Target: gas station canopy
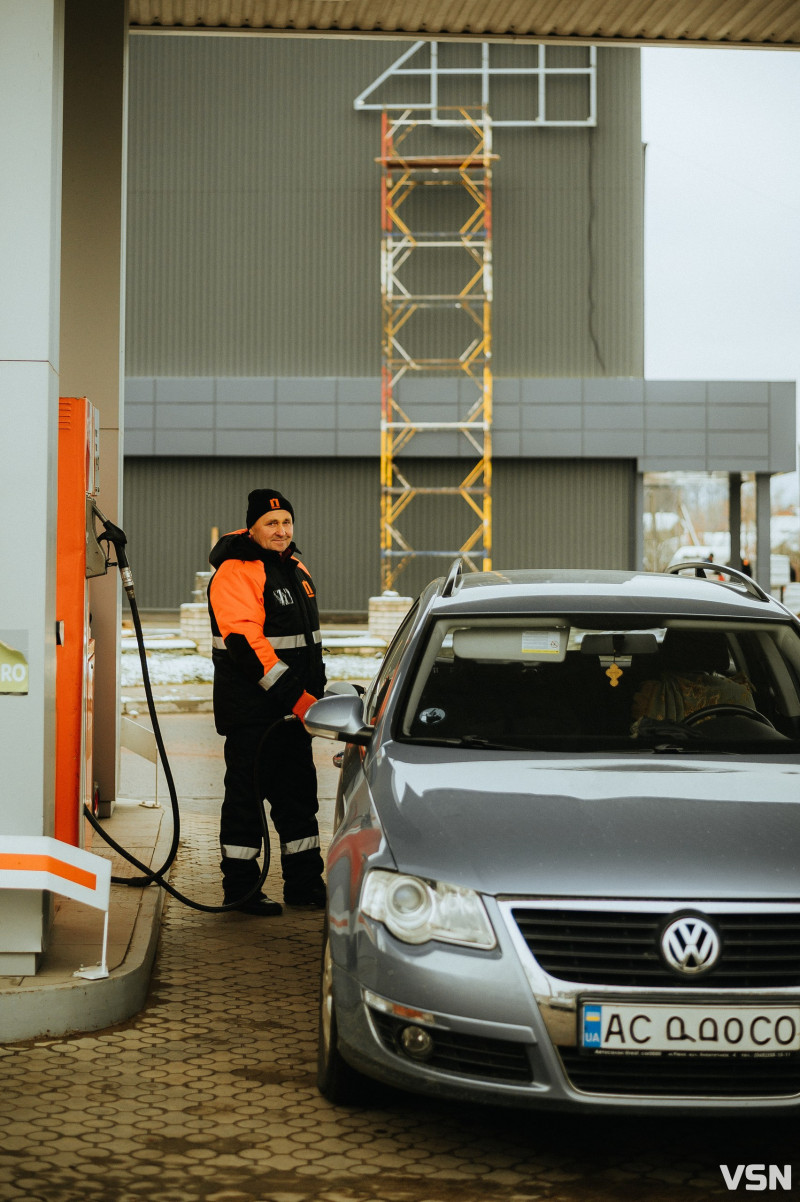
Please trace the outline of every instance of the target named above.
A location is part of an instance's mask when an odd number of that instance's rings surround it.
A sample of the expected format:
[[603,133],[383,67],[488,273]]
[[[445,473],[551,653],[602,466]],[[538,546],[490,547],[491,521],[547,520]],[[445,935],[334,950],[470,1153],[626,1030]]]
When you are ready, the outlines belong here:
[[257,33],[280,35],[363,35],[445,39],[508,40],[633,45],[678,45],[800,48],[800,0],[551,0],[418,0],[183,0],[130,0],[130,28],[147,32]]

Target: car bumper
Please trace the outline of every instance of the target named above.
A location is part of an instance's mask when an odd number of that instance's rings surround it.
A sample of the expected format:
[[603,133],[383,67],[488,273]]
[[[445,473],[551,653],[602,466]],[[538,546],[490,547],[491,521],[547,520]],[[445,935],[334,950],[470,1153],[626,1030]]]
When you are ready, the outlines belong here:
[[[411,1092],[487,1104],[610,1112],[721,1113],[753,1109],[777,1113],[795,1110],[800,1103],[795,1085],[785,1090],[770,1079],[768,1097],[753,1092],[737,1093],[738,1062],[726,1058],[729,1081],[721,1095],[717,1074],[695,1072],[684,1062],[681,1070],[688,1085],[665,1086],[651,1061],[624,1056],[624,1072],[597,1073],[596,1054],[577,1047],[577,1020],[581,999],[596,998],[603,990],[567,986],[546,976],[520,946],[489,898],[499,943],[494,952],[481,952],[435,943],[413,948],[394,939],[383,927],[361,918],[356,935],[332,932],[333,984],[341,1053],[348,1062],[367,1075]],[[430,1060],[415,1060],[402,1048],[401,1033],[408,1026],[423,1027],[433,1044]],[[652,991],[630,990],[624,996],[644,1004],[664,998]]]

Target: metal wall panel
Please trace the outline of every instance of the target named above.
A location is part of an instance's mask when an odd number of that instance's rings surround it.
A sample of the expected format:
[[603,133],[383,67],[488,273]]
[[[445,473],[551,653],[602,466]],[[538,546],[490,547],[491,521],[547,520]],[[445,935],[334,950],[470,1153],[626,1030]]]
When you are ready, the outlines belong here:
[[[127,293],[127,376],[373,376],[380,370],[380,287],[379,114],[353,111],[353,98],[401,54],[402,42],[142,37],[131,41]],[[639,51],[614,48],[598,52],[598,128],[496,129],[493,146],[500,158],[494,169],[494,376],[642,375],[642,176]]]
[[[328,612],[366,612],[369,597],[379,591],[379,481],[374,460],[308,462],[297,459],[174,459],[163,457],[129,459],[125,465],[124,522],[139,604],[144,609],[175,609],[190,600],[196,572],[205,570],[213,525],[222,532],[244,526],[247,493],[254,487],[275,486],[291,500],[296,512],[296,540],[317,582],[322,609]],[[494,478],[495,568],[530,567],[632,567],[630,536],[635,474],[633,462],[579,460],[498,462]],[[460,546],[462,512],[456,503],[431,510],[420,498],[409,509],[409,533],[424,538],[426,546]],[[449,566],[446,559],[419,559],[398,580],[398,590],[412,595]],[[453,465],[445,461],[418,460],[408,465],[418,483],[441,482]]]

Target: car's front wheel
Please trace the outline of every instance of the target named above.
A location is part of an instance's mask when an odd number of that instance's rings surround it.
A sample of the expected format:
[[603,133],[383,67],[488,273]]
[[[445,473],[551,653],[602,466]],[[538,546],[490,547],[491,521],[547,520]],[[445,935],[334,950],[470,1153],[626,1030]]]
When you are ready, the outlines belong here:
[[319,1091],[328,1101],[339,1105],[360,1102],[364,1103],[371,1083],[361,1074],[347,1063],[338,1050],[338,1032],[333,991],[333,974],[327,920],[324,932],[320,989],[317,1082]]

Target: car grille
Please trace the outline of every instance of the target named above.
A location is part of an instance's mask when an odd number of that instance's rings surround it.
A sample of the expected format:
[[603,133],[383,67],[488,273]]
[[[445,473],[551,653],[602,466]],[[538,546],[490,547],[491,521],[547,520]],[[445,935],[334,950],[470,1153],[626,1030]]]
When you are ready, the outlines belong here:
[[[458,1074],[501,1081],[529,1082],[534,1078],[525,1046],[515,1042],[465,1035],[457,1032],[427,1028],[434,1039],[434,1052],[429,1060],[422,1062],[427,1067]],[[407,1062],[409,1058],[400,1049],[397,1039],[400,1030],[408,1024],[407,1020],[399,1019],[370,1008],[370,1015],[382,1042],[389,1051],[402,1056]]]
[[709,918],[721,936],[721,955],[716,967],[696,978],[678,975],[666,966],[659,953],[659,939],[668,915],[630,911],[562,910],[514,907],[512,913],[524,940],[540,966],[552,977],[592,985],[671,988],[770,988],[800,985],[800,913],[709,914]]
[[558,1048],[568,1080],[576,1089],[589,1093],[647,1096],[734,1098],[781,1097],[800,1093],[800,1058],[797,1054],[744,1058],[708,1055],[668,1057],[584,1054],[574,1049]]

